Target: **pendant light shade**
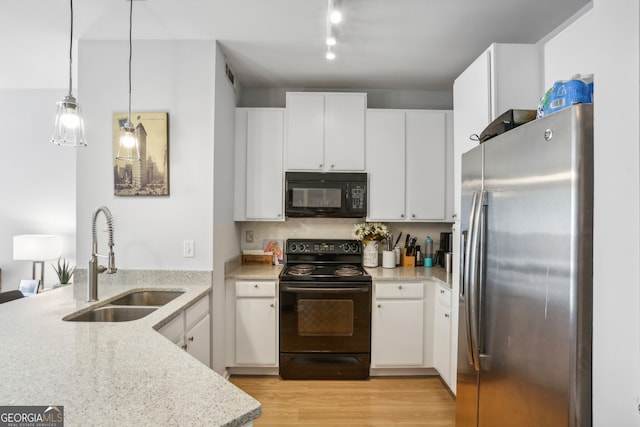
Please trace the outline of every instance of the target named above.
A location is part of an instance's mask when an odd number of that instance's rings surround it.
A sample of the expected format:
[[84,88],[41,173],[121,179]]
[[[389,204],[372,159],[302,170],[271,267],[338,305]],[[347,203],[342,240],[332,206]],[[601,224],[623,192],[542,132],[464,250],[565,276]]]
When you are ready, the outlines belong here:
[[128,100],[128,112],[127,121],[120,127],[119,146],[118,153],[116,157],[116,160],[135,162],[139,162],[140,160],[139,146],[136,128],[133,125],[131,121],[131,74],[132,52],[132,10],[133,0],[128,0],[130,4],[129,25],[129,57],[128,80],[129,85]]
[[70,32],[69,55],[69,93],[63,100],[57,103],[57,111],[53,133],[51,142],[61,146],[82,147],[87,145],[84,128],[84,124],[80,107],[72,93],[72,52],[73,30],[73,0],[70,0]]

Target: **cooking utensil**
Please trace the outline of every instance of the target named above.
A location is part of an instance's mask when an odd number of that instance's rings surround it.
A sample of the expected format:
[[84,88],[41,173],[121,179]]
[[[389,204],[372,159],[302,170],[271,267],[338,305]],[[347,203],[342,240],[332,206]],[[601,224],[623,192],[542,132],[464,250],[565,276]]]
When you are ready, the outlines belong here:
[[403,233],[401,231],[397,238],[394,245],[394,248],[397,247],[398,244],[401,238]]

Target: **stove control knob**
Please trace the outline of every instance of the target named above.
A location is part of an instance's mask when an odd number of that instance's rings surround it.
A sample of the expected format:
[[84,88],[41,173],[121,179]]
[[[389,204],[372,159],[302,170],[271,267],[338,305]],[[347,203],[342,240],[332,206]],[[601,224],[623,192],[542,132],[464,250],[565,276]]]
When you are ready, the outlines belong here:
[[354,252],[358,252],[359,245],[357,243],[353,243],[351,246],[352,251]]
[[297,245],[294,243],[293,242],[290,246],[291,253],[292,252],[296,252],[297,248]]

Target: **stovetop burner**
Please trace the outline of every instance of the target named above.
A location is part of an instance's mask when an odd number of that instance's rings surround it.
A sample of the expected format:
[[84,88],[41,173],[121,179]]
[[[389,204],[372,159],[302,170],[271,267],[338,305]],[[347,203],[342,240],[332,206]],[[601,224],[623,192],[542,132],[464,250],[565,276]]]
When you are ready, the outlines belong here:
[[318,282],[327,281],[369,281],[371,276],[361,267],[362,255],[360,242],[353,240],[329,240],[307,239],[289,239],[284,247],[287,260],[286,264],[280,275],[280,279],[286,281],[314,281]]

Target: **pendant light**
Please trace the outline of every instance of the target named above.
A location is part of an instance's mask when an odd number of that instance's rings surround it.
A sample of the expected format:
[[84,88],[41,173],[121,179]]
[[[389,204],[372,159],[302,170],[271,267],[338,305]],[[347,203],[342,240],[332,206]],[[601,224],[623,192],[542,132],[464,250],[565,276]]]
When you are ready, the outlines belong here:
[[132,16],[133,0],[128,0],[130,4],[129,23],[129,54],[128,77],[128,83],[129,87],[128,96],[128,114],[127,119],[123,126],[120,128],[119,145],[119,149],[115,160],[122,160],[126,161],[137,162],[141,160],[140,157],[138,140],[136,130],[131,121],[131,74],[132,52]]
[[83,147],[87,145],[85,137],[84,124],[80,107],[72,93],[72,53],[73,31],[73,0],[70,0],[70,32],[69,55],[69,92],[63,101],[57,102],[57,111],[53,134],[50,142],[63,146],[78,147]]

